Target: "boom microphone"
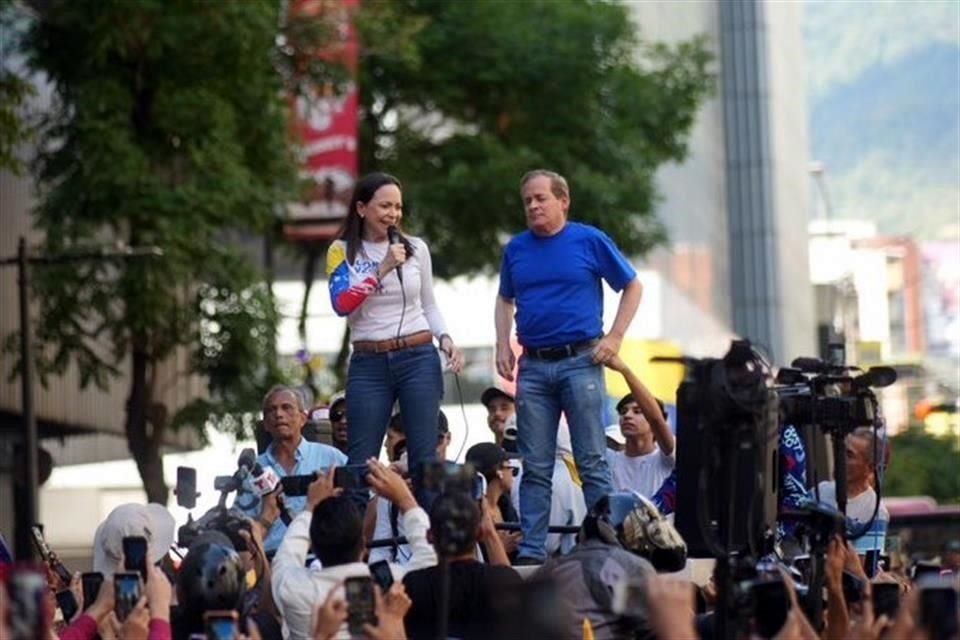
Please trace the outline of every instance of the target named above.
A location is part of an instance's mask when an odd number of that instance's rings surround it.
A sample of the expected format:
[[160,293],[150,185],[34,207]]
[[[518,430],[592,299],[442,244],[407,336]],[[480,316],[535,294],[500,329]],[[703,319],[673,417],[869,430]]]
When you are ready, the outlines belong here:
[[[389,225],[387,229],[388,242],[392,245],[401,243],[400,236],[396,226],[394,225]],[[401,284],[403,283],[403,278],[400,264],[396,268],[397,277]]]

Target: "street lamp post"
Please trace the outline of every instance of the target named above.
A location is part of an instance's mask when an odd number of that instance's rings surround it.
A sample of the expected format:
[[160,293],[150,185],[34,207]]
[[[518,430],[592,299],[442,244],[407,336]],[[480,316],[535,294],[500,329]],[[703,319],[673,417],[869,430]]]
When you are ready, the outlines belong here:
[[20,348],[20,368],[23,439],[26,451],[24,458],[24,507],[22,516],[15,519],[14,541],[16,558],[21,561],[31,561],[35,556],[31,528],[37,522],[38,508],[38,455],[39,439],[33,403],[33,386],[34,370],[32,354],[32,328],[30,323],[29,298],[31,283],[31,267],[35,264],[62,264],[81,261],[123,259],[134,257],[156,257],[164,255],[159,247],[129,247],[121,244],[84,250],[76,253],[48,256],[31,256],[25,238],[20,236],[16,257],[0,259],[0,266],[16,265],[18,277]]

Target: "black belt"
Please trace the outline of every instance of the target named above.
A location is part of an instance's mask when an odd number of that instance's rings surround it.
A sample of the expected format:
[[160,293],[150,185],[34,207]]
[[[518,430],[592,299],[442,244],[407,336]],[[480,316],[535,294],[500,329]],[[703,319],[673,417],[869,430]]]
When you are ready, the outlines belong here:
[[599,342],[599,338],[595,338],[589,340],[553,347],[531,348],[525,348],[523,353],[527,356],[534,359],[550,361],[555,361],[574,356],[579,352],[594,346]]

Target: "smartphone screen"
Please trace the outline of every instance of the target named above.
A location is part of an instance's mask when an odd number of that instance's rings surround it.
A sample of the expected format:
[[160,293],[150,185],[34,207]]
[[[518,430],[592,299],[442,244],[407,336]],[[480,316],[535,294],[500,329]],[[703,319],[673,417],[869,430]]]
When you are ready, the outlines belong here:
[[303,496],[307,495],[309,485],[317,479],[315,474],[301,475],[288,476],[280,478],[282,489],[284,496],[289,497]]
[[122,538],[122,546],[124,557],[124,566],[127,571],[137,571],[145,582],[147,579],[147,542],[145,538],[141,536],[130,536]]
[[757,634],[764,638],[772,638],[782,629],[786,621],[790,608],[790,601],[786,586],[782,579],[775,578],[756,582],[752,586],[754,613],[754,618]]
[[70,622],[78,612],[79,606],[73,593],[67,589],[56,593],[56,600],[58,608],[60,609],[64,620]]
[[196,488],[197,484],[197,473],[195,468],[179,466],[177,469],[177,475],[175,492],[178,506],[190,509],[195,509],[197,493]]
[[872,583],[872,599],[875,616],[887,615],[888,619],[893,620],[899,610],[900,596],[900,585],[896,583]]
[[393,585],[394,578],[388,562],[383,560],[369,564],[370,571],[373,578],[380,588],[382,593],[386,594]]
[[81,579],[83,598],[83,608],[85,612],[93,603],[97,598],[100,589],[104,579],[103,573],[97,572],[90,572],[81,574]]
[[334,486],[338,488],[349,489],[364,489],[368,487],[366,479],[369,471],[367,465],[346,465],[335,468],[334,477]]
[[228,610],[222,610],[218,611],[209,611],[204,614],[204,621],[207,640],[236,640],[239,636],[238,614],[234,611]]
[[920,600],[920,618],[922,626],[928,631],[930,638],[956,638],[958,631],[958,608],[957,590],[948,582],[942,583],[921,587]]
[[123,622],[135,607],[141,596],[141,583],[139,573],[128,572],[114,574],[115,596],[115,612],[119,621]]
[[13,570],[8,579],[8,616],[10,636],[13,640],[34,640],[47,637],[47,598],[48,588],[46,575],[34,567],[18,567]]
[[364,624],[377,625],[377,620],[374,610],[374,600],[373,581],[371,577],[352,577],[345,580],[344,588],[348,607],[348,629],[351,635],[364,635]]
[[845,570],[842,575],[842,585],[845,601],[849,604],[855,604],[862,601],[865,589],[865,585],[862,579]]

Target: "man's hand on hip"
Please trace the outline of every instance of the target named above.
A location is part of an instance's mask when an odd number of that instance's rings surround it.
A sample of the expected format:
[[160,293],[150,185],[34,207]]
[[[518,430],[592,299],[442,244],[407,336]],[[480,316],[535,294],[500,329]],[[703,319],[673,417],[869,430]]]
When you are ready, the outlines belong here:
[[611,334],[603,336],[593,350],[593,362],[600,364],[605,364],[618,354],[622,344],[622,337]]

